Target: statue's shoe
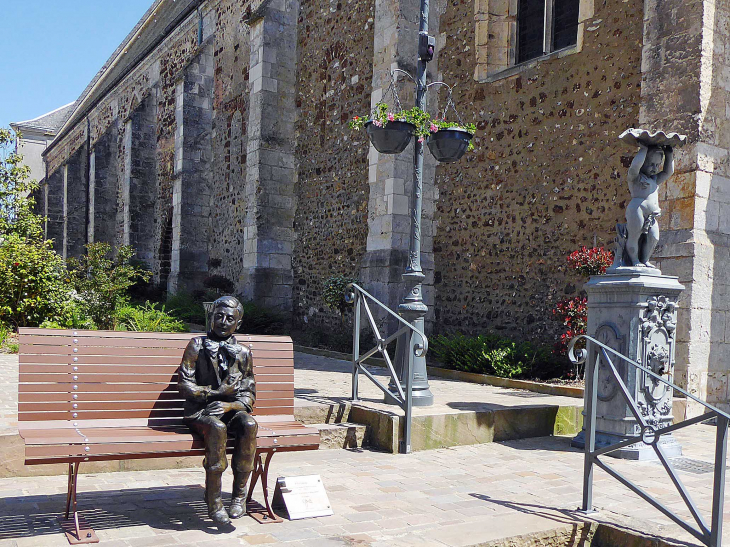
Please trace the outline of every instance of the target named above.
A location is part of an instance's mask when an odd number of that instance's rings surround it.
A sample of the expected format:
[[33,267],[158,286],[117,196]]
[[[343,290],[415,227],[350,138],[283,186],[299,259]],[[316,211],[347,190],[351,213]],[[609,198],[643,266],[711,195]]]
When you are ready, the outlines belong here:
[[222,507],[210,513],[209,512],[209,517],[213,520],[215,524],[220,525],[229,525],[231,522],[229,517],[227,513],[223,507]]
[[244,502],[243,498],[232,498],[228,513],[231,519],[235,519],[239,518],[245,514]]

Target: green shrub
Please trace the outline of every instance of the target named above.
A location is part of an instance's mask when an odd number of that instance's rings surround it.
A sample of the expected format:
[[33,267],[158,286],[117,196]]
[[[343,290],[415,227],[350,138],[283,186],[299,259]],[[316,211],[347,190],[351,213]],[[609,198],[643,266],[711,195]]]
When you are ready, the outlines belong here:
[[45,320],[40,326],[41,328],[62,329],[74,329],[95,330],[98,328],[91,319],[85,314],[81,304],[77,299],[69,301],[69,315],[62,321]]
[[206,323],[205,312],[202,302],[196,299],[191,294],[182,292],[169,296],[165,304],[169,314],[187,323],[192,323],[203,325]]
[[482,335],[471,337],[459,333],[452,335],[436,335],[429,340],[429,352],[446,367],[467,372],[486,374],[509,378],[550,378],[566,375],[567,363],[559,362],[550,349],[527,342],[518,342],[496,335]]
[[3,236],[0,246],[0,321],[15,327],[36,326],[47,320],[65,323],[71,319],[72,291],[63,260],[53,249],[50,241],[31,240],[14,233]]
[[64,322],[69,319],[70,299],[72,292],[68,281],[64,261],[52,250],[52,243],[43,239],[43,218],[33,212],[34,202],[33,195],[38,189],[37,183],[29,179],[30,169],[22,163],[22,156],[15,153],[15,135],[10,129],[0,128],[0,322],[13,328],[24,326],[37,326],[46,319]]
[[341,275],[334,275],[325,280],[322,297],[324,302],[328,308],[338,311],[343,315],[351,305],[345,299],[345,292],[348,285],[352,283],[358,283],[357,279]]
[[116,313],[117,330],[125,330],[141,332],[188,332],[184,323],[166,311],[164,305],[159,307],[147,301],[144,305],[138,306],[127,305],[118,309]]
[[68,263],[71,280],[76,291],[83,311],[100,329],[113,329],[115,321],[117,309],[124,306],[129,302],[128,289],[139,280],[148,280],[152,274],[130,263],[134,250],[129,246],[122,246],[118,250],[115,258],[111,258],[111,246],[107,243],[93,243],[86,245],[86,254],[78,258],[69,258]]
[[288,334],[289,328],[289,321],[282,313],[258,305],[253,302],[242,302],[244,313],[241,326],[239,332],[247,334],[267,334],[271,335]]

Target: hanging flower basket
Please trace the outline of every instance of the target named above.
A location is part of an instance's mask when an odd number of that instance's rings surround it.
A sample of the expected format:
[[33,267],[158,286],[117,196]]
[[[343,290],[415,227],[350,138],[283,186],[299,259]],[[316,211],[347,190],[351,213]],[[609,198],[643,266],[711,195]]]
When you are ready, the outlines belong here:
[[397,154],[403,152],[408,145],[412,136],[416,130],[416,126],[411,123],[397,120],[389,121],[386,124],[378,125],[372,120],[365,123],[365,128],[371,142],[377,151],[384,154]]
[[474,134],[461,127],[449,127],[447,128],[442,128],[428,136],[427,143],[430,151],[437,161],[444,163],[452,163],[458,161],[466,152],[470,147],[471,140]]

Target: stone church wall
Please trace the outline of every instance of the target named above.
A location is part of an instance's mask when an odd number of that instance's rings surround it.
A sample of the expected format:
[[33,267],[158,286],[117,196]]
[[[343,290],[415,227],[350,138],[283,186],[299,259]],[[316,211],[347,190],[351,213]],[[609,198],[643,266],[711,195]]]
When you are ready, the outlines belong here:
[[[392,308],[398,304],[402,287],[400,276],[407,253],[412,164],[411,149],[397,157],[379,155],[369,147],[364,133],[353,134],[346,126],[351,116],[365,114],[384,94],[392,67],[414,70],[418,0],[205,0],[46,152],[49,175],[43,201],[48,217],[47,231],[61,254],[76,256],[90,240],[135,245],[161,285],[173,291],[197,288],[211,274],[232,279],[239,295],[291,313],[295,323],[328,332],[341,327],[339,315],[323,306],[324,281],[335,273],[356,277]],[[688,286],[680,301],[676,378],[696,393],[719,403],[728,399],[729,286],[720,274],[730,262],[729,194],[726,44],[730,1],[580,0],[580,29],[577,48],[510,68],[510,24],[515,0],[432,0],[430,29],[437,37],[437,59],[429,65],[430,79],[455,84],[454,99],[464,121],[477,123],[476,150],[454,165],[425,164],[423,230],[424,298],[431,308],[426,327],[438,332],[498,332],[521,339],[551,343],[562,327],[550,313],[560,299],[579,295],[584,281],[567,269],[566,255],[583,245],[610,246],[629,197],[625,176],[634,152],[618,143],[622,130],[640,125],[689,133],[693,145],[677,154],[677,173],[662,190],[661,244],[657,251],[658,266]],[[446,104],[443,92],[428,98],[432,107]],[[159,0],[171,12],[183,4]],[[405,90],[400,99],[410,106],[413,94]]]
[[366,135],[354,133],[346,126],[351,116],[369,112],[372,75],[374,0],[310,0],[302,3],[299,16],[297,110],[296,134],[298,167],[297,198],[293,263],[294,275],[294,315],[298,322],[321,326],[338,326],[340,321],[336,313],[326,308],[321,298],[325,279],[338,274],[358,278],[368,230],[368,143]]
[[618,142],[619,133],[638,124],[641,78],[641,50],[643,31],[643,2],[639,0],[596,1],[594,14],[585,24],[582,51],[559,58],[542,60],[511,77],[483,83],[473,80],[476,67],[474,1],[448,2],[441,20],[440,79],[456,85],[454,100],[464,119],[477,123],[476,150],[456,164],[437,167],[437,227],[434,244],[437,330],[473,333],[492,331],[523,339],[554,341],[562,325],[550,319],[557,300],[578,295],[584,281],[567,269],[566,255],[580,246],[612,245],[615,223],[621,221],[629,194],[625,176],[632,151]]

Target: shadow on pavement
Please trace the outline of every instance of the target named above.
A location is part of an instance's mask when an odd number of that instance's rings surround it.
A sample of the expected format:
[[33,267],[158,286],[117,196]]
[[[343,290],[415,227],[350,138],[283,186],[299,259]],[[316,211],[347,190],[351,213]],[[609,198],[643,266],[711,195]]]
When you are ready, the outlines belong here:
[[[203,499],[204,488],[198,484],[191,485],[135,488],[113,491],[78,492],[78,511],[95,531],[147,525],[156,529],[176,531],[201,530],[211,534],[229,533],[233,527],[217,528],[207,516],[207,509]],[[66,498],[65,494],[10,497],[0,500],[0,540],[45,536],[63,532],[58,520],[65,508]],[[227,506],[229,500],[224,497],[224,502]],[[246,516],[240,522],[246,522]]]
[[[619,525],[608,519],[601,518],[601,512],[592,513],[588,518],[578,509],[574,510],[505,500],[496,499],[484,494],[470,492],[469,496],[490,503],[524,514],[536,516],[562,524],[571,525],[583,522],[591,522],[621,531],[634,536],[647,537],[658,540],[658,545],[667,545],[665,538],[652,534],[645,529],[632,528],[623,523]],[[694,547],[698,544],[671,538],[671,545]]]

